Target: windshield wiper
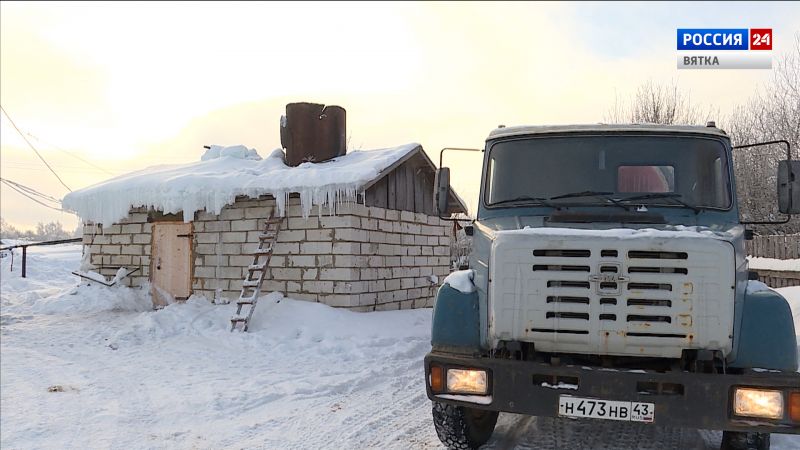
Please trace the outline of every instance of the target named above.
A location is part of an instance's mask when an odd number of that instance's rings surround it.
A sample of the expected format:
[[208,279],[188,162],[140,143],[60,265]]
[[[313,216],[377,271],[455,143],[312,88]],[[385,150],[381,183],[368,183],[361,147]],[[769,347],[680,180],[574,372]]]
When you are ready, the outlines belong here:
[[587,197],[594,197],[602,199],[612,205],[617,206],[627,211],[630,211],[630,208],[626,205],[611,197],[614,193],[613,192],[593,191],[580,191],[551,197],[547,200],[553,200],[570,198]]
[[683,195],[679,193],[648,193],[650,194],[645,194],[628,197],[621,199],[623,201],[648,200],[646,199],[668,199],[673,201],[678,204],[690,209],[693,210],[696,215],[700,213],[702,209],[696,206],[687,203],[680,199]]
[[551,203],[547,198],[527,196],[520,196],[510,199],[506,199],[495,202],[490,205],[493,206],[510,203],[521,202],[537,202],[543,205],[548,207],[552,207],[557,209],[561,206]]

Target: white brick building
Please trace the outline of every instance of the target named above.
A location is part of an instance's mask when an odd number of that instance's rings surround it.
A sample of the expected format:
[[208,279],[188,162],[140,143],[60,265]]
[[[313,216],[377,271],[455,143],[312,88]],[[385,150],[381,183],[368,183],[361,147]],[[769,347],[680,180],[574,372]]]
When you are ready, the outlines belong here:
[[[239,196],[215,214],[200,210],[185,216],[182,210],[167,214],[145,200],[131,202],[128,217],[111,224],[100,224],[88,214],[80,214],[90,224],[85,226],[83,242],[97,271],[110,277],[121,267],[138,270],[127,280],[130,286],[151,286],[155,298],[185,299],[193,294],[234,300],[239,293],[265,220],[274,210],[283,209],[284,217],[265,279],[263,292],[279,291],[289,297],[363,311],[430,307],[438,285],[450,270],[450,248],[453,231],[452,223],[438,218],[434,212],[433,199],[435,167],[420,146],[410,146],[407,151],[391,153],[375,177],[358,187],[357,203],[338,203],[333,214],[316,204],[305,218],[300,195],[288,191],[288,203],[276,205],[275,195]],[[86,199],[88,204],[102,189],[95,187],[75,192],[71,201]],[[463,204],[454,194],[450,199],[450,212],[467,212]],[[348,155],[337,157],[339,167],[346,167]],[[301,174],[302,167],[287,169]],[[91,212],[103,207],[92,204]]]

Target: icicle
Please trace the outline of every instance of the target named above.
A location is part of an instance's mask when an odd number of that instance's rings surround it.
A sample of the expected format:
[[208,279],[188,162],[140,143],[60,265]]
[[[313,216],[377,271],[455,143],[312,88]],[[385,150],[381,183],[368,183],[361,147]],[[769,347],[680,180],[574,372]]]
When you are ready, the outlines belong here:
[[[407,154],[419,148],[417,143],[400,147],[366,152],[353,152],[326,164],[304,164],[299,167],[290,167],[285,164],[283,151],[278,149],[261,161],[225,156],[191,164],[153,167],[118,177],[66,195],[63,200],[63,207],[76,212],[83,219],[109,226],[127,217],[132,206],[141,205],[167,214],[183,212],[185,222],[193,220],[196,212],[205,210],[210,214],[219,214],[225,206],[233,204],[238,195],[256,198],[261,195],[271,195],[275,198],[277,214],[286,217],[290,193],[299,193],[301,214],[307,218],[315,206],[320,217],[326,207],[330,216],[336,215],[343,204],[363,202],[365,198],[364,185],[380,176],[381,172]],[[239,149],[235,153],[246,158],[247,154]]]

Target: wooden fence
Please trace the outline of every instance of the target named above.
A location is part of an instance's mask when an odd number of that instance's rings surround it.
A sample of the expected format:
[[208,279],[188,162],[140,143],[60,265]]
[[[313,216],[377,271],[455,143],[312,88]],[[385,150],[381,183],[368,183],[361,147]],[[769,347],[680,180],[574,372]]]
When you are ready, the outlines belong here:
[[770,235],[754,236],[753,240],[749,241],[745,241],[748,255],[758,257],[780,259],[796,259],[800,258],[800,234],[792,234],[788,235]]
[[[800,258],[800,235],[796,234],[789,235],[770,235],[754,236],[753,240],[746,242],[747,255],[757,257],[779,259],[783,260]],[[774,288],[792,286],[800,286],[800,272],[794,271],[787,271],[760,269],[751,269],[758,273],[759,280]]]

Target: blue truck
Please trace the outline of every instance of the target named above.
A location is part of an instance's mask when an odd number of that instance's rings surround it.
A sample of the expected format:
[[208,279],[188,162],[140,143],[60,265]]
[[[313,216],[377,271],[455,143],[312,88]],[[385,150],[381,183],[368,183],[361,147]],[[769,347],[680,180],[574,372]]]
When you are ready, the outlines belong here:
[[[500,127],[490,133],[484,148],[480,195],[475,220],[465,230],[472,240],[469,268],[451,275],[439,289],[433,313],[431,350],[424,362],[427,396],[433,401],[433,423],[442,442],[453,449],[477,448],[491,437],[500,411],[536,416],[638,422],[671,427],[723,430],[722,449],[768,449],[770,433],[800,434],[800,380],[795,329],[789,304],[781,295],[756,281],[756,273],[749,271],[744,242],[753,236],[748,223],[740,220],[732,158],[737,151],[759,151],[766,145],[786,149],[786,159],[777,163],[777,208],[787,218],[800,211],[800,162],[792,160],[788,142],[780,141],[732,147],[729,136],[711,122],[707,126],[617,125]],[[440,213],[446,213],[450,170],[441,166],[437,174],[435,201]]]

